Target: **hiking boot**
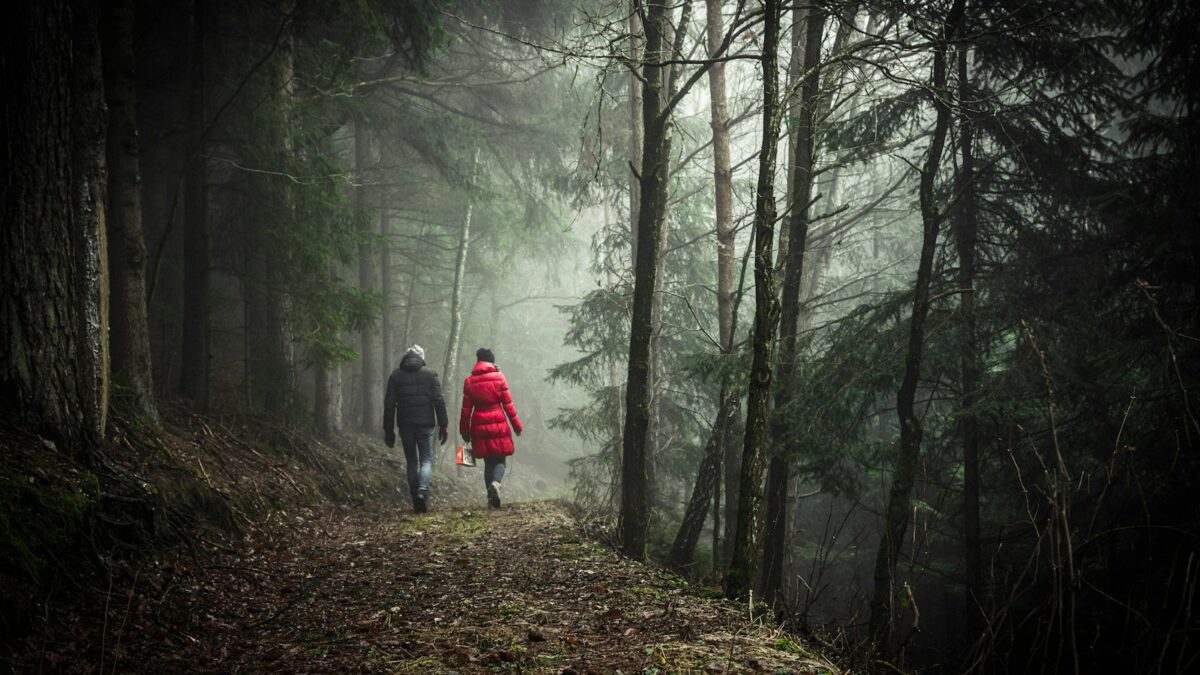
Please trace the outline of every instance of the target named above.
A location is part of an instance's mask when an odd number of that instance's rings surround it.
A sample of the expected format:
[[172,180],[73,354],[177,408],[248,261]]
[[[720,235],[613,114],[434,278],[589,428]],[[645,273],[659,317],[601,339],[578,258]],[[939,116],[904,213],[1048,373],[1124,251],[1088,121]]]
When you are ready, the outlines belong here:
[[500,496],[501,482],[494,481],[487,487],[488,501],[489,507],[493,509],[497,509],[501,508],[501,500]]
[[419,490],[413,500],[414,513],[424,513],[428,511],[427,502],[428,494],[426,490]]

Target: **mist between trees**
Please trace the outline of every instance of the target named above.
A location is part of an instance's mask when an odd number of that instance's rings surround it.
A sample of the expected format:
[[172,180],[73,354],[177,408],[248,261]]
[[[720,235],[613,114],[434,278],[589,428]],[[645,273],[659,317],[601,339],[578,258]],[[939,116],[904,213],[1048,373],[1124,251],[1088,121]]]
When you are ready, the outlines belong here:
[[494,349],[528,427],[522,447],[611,528],[619,548],[771,607],[782,622],[830,641],[868,669],[955,672],[1180,672],[1195,664],[1197,641],[1198,301],[1196,4],[1188,2],[782,2],[778,0],[387,2],[284,0],[75,3],[49,0],[10,7],[3,29],[4,221],[0,378],[5,415],[86,455],[112,407],[156,421],[161,400],[267,417],[324,435],[379,434],[384,380],[409,344],[420,344],[445,385],[452,414],[475,347]]

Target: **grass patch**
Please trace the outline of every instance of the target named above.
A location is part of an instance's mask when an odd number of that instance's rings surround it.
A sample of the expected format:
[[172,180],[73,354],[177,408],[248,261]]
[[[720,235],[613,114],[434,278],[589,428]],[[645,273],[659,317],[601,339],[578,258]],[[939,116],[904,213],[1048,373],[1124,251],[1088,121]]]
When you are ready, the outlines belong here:
[[504,603],[499,606],[498,610],[498,614],[503,617],[507,617],[517,615],[523,613],[523,608],[514,604]]
[[786,637],[780,637],[774,641],[772,645],[775,649],[791,654],[806,657],[811,657],[810,653],[796,642]]

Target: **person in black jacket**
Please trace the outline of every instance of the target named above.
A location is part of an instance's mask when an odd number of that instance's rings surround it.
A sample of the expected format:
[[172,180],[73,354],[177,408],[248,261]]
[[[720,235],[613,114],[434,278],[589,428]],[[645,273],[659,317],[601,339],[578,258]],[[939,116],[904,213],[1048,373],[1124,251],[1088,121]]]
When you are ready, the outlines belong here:
[[422,513],[427,510],[432,466],[433,440],[436,420],[440,443],[444,444],[448,437],[448,417],[440,383],[436,372],[425,364],[423,348],[415,344],[408,348],[399,366],[389,377],[385,397],[384,420],[385,442],[389,448],[394,447],[398,428],[407,466],[407,477],[415,513]]

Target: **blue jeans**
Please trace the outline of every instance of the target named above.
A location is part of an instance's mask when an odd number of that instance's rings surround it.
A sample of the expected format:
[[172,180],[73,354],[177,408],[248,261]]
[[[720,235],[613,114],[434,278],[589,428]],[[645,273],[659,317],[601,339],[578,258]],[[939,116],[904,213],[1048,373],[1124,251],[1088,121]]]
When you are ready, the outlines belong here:
[[398,435],[402,445],[406,461],[406,474],[411,496],[415,498],[419,490],[429,491],[430,483],[435,427],[430,427],[399,425],[398,430]]
[[490,487],[492,482],[503,482],[503,478],[506,468],[506,457],[486,457],[484,460],[484,477],[485,487]]

